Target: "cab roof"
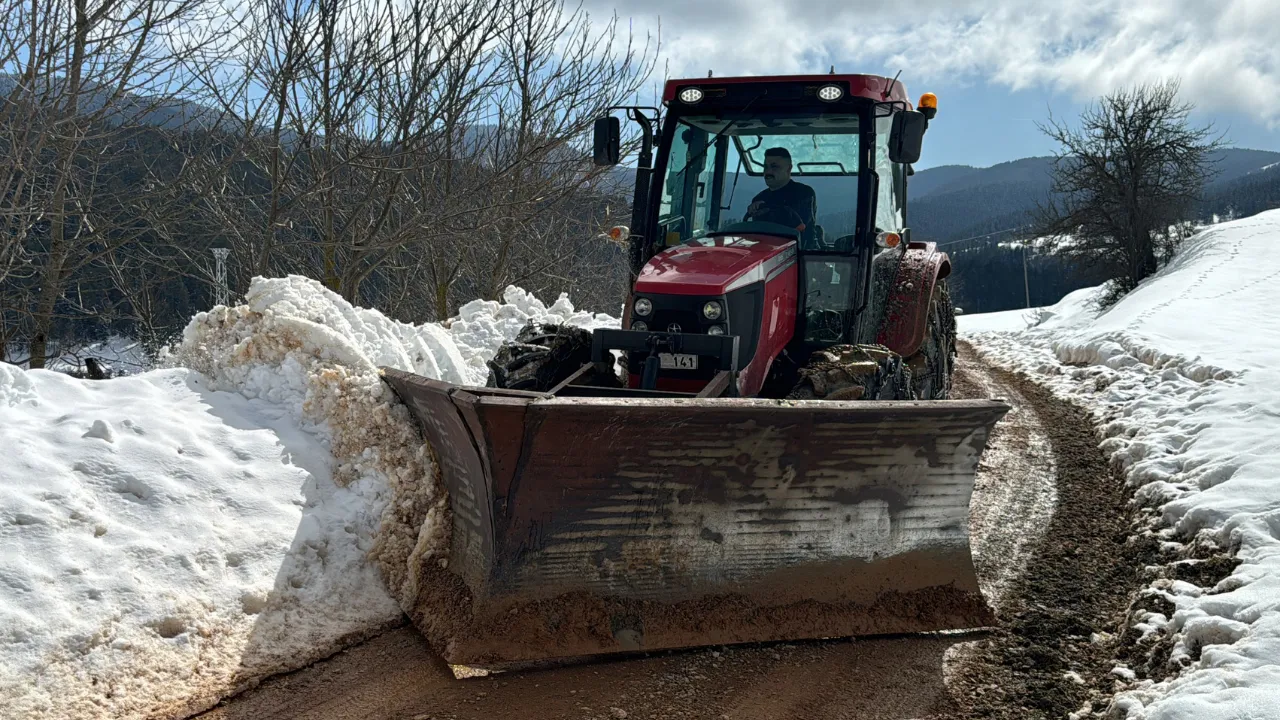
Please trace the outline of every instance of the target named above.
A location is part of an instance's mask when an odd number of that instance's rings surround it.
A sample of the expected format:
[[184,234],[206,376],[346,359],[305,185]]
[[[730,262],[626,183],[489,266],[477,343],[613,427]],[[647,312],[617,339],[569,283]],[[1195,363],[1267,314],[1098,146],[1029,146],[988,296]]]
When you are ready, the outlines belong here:
[[705,90],[719,87],[752,83],[768,83],[810,85],[841,84],[849,96],[864,98],[878,102],[895,101],[907,103],[908,109],[913,109],[907,98],[906,89],[902,83],[883,76],[860,74],[825,74],[819,75],[757,76],[675,79],[667,81],[663,95],[663,104],[670,103],[683,88],[698,87]]

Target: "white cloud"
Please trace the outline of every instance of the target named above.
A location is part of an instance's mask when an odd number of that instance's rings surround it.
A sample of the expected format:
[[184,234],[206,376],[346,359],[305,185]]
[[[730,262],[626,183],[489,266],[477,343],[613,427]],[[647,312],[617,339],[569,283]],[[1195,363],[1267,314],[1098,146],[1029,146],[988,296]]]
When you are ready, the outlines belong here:
[[1175,76],[1182,77],[1184,95],[1205,110],[1239,111],[1275,126],[1280,125],[1280,0],[1077,0],[1048,3],[1037,0],[908,0],[892,3],[865,0],[587,0],[594,14],[616,11],[621,17],[634,19],[637,30],[662,24],[663,50],[674,76],[703,76],[711,68],[719,75],[824,72],[834,63],[838,70],[879,72],[901,68],[909,85],[980,79],[1018,89],[1040,85],[1088,99],[1116,87]]

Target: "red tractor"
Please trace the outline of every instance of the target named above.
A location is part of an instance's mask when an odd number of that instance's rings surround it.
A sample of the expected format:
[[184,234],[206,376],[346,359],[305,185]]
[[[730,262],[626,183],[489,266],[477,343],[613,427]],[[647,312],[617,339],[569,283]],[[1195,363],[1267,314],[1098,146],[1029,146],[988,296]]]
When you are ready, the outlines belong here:
[[[899,82],[863,74],[670,81],[666,86],[656,168],[652,166],[653,124],[643,108],[625,108],[642,128],[632,222],[629,235],[634,283],[621,330],[596,332],[590,349],[584,332],[535,327],[491,362],[495,386],[548,391],[593,360],[599,372],[572,377],[573,384],[607,385],[612,372],[602,366],[611,350],[626,351],[630,394],[679,393],[699,396],[826,397],[833,391],[847,398],[859,393],[831,372],[849,361],[877,360],[878,373],[857,375],[864,397],[880,399],[943,399],[948,396],[955,345],[955,320],[945,284],[951,262],[933,243],[913,242],[907,222],[907,183],[928,123],[936,111],[936,98],[925,94],[919,109],[912,109]],[[788,158],[790,183],[822,183],[815,213],[768,200],[789,194],[762,188],[768,152],[780,148]],[[620,122],[611,116],[597,121],[595,159],[599,165],[619,162]]]
[[[633,284],[621,328],[588,331],[556,326],[529,327],[493,358],[490,388],[457,387],[389,369],[383,374],[421,423],[450,494],[453,542],[446,581],[464,587],[468,600],[419,624],[451,663],[495,663],[706,644],[975,627],[993,620],[977,586],[968,544],[968,505],[976,468],[990,430],[1009,406],[988,400],[947,400],[955,351],[955,321],[945,285],[951,263],[933,244],[912,241],[907,212],[908,179],[937,102],[928,94],[913,108],[901,83],[874,75],[835,75],[677,80],[666,83],[661,123],[645,108],[624,108],[642,131],[629,240]],[[620,121],[607,116],[595,126],[595,163],[609,166],[620,162]]]

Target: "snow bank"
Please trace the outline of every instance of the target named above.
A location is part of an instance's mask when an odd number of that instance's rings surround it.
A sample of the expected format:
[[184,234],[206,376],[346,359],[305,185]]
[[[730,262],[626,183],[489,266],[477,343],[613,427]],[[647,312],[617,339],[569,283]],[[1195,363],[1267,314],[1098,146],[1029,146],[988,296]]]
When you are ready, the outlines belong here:
[[[1136,631],[1162,639],[1169,656],[1153,681],[1122,667],[1115,673],[1118,692],[1110,716],[1155,719],[1280,718],[1280,460],[1280,308],[1274,303],[1280,288],[1280,258],[1273,249],[1280,240],[1280,210],[1210,228],[1191,239],[1177,260],[1105,313],[1090,309],[1090,291],[1082,291],[1047,310],[1042,323],[1022,332],[973,332],[969,335],[985,358],[1033,374],[1063,395],[1077,398],[1093,409],[1104,440],[1101,445],[1136,490],[1137,502],[1150,509],[1150,533],[1161,541],[1171,565],[1155,569],[1148,594],[1160,598],[1166,611],[1142,611],[1130,620]],[[1194,565],[1208,555],[1229,553],[1241,562],[1229,576],[1209,588],[1174,578],[1173,564]]]
[[1016,331],[1026,329],[1035,323],[1036,314],[1040,308],[1005,311],[972,315],[961,315],[956,318],[959,331],[963,333]]
[[341,638],[396,621],[398,610],[362,557],[375,529],[365,509],[380,500],[370,483],[339,487],[331,480],[327,447],[280,407],[215,390],[187,369],[172,369],[95,383],[48,371],[7,370],[0,384],[0,443],[7,451],[0,471],[0,705],[6,718],[112,718],[182,715],[209,705],[229,689],[290,662],[289,653],[309,655]]
[[466,358],[472,384],[484,385],[489,372],[484,364],[493,357],[503,342],[513,340],[522,328],[529,322],[565,324],[590,329],[620,327],[620,319],[608,315],[577,311],[564,293],[549,307],[528,292],[516,287],[508,287],[504,293],[503,302],[476,300],[461,306],[458,317],[447,322],[452,339]]
[[1096,302],[1103,288],[1094,287],[1074,291],[1052,306],[961,316],[957,318],[958,328],[961,333],[1012,332],[1035,328],[1039,330],[1061,330],[1078,328],[1091,322],[1098,314]]
[[388,365],[455,382],[484,382],[484,360],[530,319],[596,326],[618,321],[575,311],[564,296],[549,308],[519,289],[509,288],[502,303],[471,303],[450,326],[402,324],[350,304],[310,279],[255,279],[242,306],[217,308],[194,317],[163,369],[106,381],[81,381],[56,373],[0,365],[0,444],[8,453],[0,472],[0,713],[7,718],[183,717],[273,673],[294,669],[402,620],[397,598],[416,595],[414,568],[447,547],[444,500],[428,453],[406,411],[379,380],[377,366]]

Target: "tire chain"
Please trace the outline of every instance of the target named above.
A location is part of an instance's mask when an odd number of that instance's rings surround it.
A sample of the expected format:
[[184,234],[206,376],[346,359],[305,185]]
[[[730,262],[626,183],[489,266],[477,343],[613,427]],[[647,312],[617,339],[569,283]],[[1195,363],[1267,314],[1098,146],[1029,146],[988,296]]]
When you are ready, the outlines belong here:
[[872,344],[836,345],[813,353],[807,365],[799,370],[801,378],[787,399],[868,400],[910,400],[915,398],[910,368],[898,355],[882,345]]
[[[488,385],[492,387],[524,389],[544,391],[554,386],[562,376],[568,375],[590,359],[591,347],[591,332],[585,329],[564,325],[531,323],[520,330],[514,341],[504,344],[487,364],[490,374]],[[568,372],[564,371],[568,362]]]

